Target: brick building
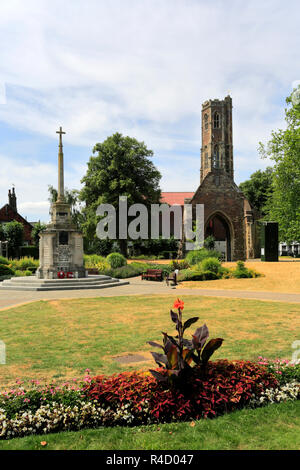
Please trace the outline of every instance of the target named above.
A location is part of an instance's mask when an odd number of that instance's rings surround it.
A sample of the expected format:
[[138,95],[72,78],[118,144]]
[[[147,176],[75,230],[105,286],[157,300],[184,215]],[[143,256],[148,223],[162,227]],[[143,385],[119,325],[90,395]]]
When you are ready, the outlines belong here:
[[24,228],[24,245],[32,245],[32,240],[31,233],[34,226],[30,223],[17,212],[17,200],[14,188],[8,192],[8,203],[3,206],[0,210],[0,224],[4,224],[9,222],[16,221],[22,224]]
[[204,204],[205,236],[214,235],[216,248],[224,253],[224,258],[229,261],[243,260],[260,256],[260,250],[257,221],[259,214],[252,208],[242,192],[234,182],[233,148],[232,129],[232,98],[228,96],[223,100],[208,100],[202,104],[202,136],[200,184],[197,190],[189,197],[179,197],[186,193],[162,193],[162,201],[170,204],[176,199],[176,204],[191,204],[195,206],[199,204]]

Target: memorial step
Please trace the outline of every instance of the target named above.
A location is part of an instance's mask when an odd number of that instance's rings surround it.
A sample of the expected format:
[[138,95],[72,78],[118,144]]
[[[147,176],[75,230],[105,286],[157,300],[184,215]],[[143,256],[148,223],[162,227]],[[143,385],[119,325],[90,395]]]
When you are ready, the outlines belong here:
[[75,290],[98,289],[120,286],[129,284],[129,282],[106,276],[98,275],[100,276],[89,276],[88,278],[68,279],[38,279],[32,276],[26,277],[11,278],[0,283],[0,289],[5,290],[35,291],[47,291]]

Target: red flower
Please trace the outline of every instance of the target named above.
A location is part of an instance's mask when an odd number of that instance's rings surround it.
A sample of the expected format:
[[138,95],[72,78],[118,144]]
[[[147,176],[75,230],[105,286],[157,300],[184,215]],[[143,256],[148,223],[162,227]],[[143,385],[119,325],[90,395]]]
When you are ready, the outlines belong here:
[[177,298],[178,299],[174,302],[173,307],[174,308],[175,308],[183,310],[184,308],[184,302]]

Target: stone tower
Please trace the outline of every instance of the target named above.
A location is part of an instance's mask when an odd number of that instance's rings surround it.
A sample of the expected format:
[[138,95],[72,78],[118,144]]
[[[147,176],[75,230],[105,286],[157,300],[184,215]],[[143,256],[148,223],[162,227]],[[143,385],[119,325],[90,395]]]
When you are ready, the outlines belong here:
[[256,222],[257,216],[242,192],[234,181],[233,158],[232,113],[232,100],[230,96],[226,96],[224,100],[212,99],[204,102],[202,106],[201,118],[202,124],[202,141],[201,154],[200,185],[191,199],[186,199],[184,203],[190,203],[194,208],[198,204],[204,204],[204,239],[212,235],[215,240],[215,248],[223,254],[225,260],[230,261],[242,260],[260,256],[258,249],[256,229]]
[[46,230],[40,233],[40,266],[37,272],[37,277],[41,279],[50,279],[70,277],[82,278],[86,276],[83,257],[83,238],[82,234],[72,222],[70,204],[66,202],[64,192],[64,176],[63,157],[62,134],[66,134],[61,129],[57,132],[59,136],[58,171],[58,194],[57,201],[52,204],[51,211],[51,221],[47,226]]
[[232,116],[232,100],[230,96],[226,96],[224,100],[217,99],[205,101],[202,106],[202,138],[201,159],[200,184],[208,174],[214,169],[218,169],[225,170],[226,173],[232,180],[234,176],[233,163]]

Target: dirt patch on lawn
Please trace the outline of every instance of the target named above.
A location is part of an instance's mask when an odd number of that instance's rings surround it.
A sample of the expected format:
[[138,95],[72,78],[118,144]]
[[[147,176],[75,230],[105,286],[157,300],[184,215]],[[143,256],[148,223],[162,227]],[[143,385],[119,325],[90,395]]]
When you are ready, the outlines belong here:
[[133,364],[143,362],[148,362],[153,360],[153,358],[150,352],[140,351],[142,352],[126,352],[120,355],[111,356],[110,358],[121,364],[127,365],[128,364]]

